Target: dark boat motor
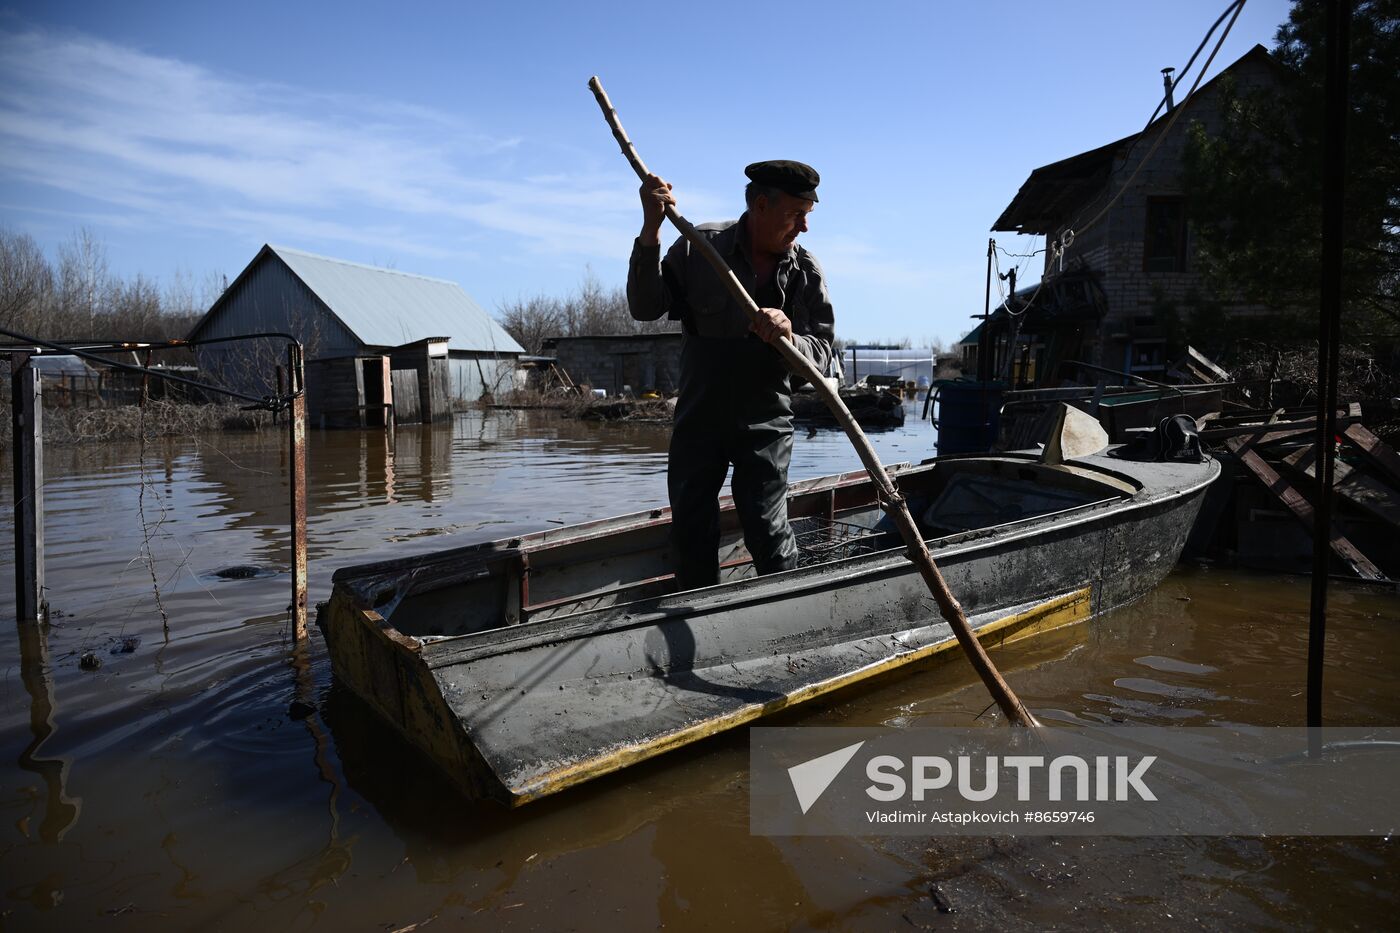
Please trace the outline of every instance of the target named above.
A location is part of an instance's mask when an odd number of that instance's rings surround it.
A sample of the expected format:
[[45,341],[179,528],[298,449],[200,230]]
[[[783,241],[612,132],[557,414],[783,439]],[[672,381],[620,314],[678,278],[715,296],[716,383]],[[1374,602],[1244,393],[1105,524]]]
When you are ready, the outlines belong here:
[[1187,415],[1182,414],[1163,418],[1155,430],[1143,432],[1140,436],[1110,454],[1122,459],[1144,462],[1157,461],[1199,463],[1203,458],[1200,441],[1194,419]]
[[1199,435],[1194,419],[1188,415],[1181,414],[1162,419],[1157,432],[1160,436],[1161,454],[1159,459],[1172,462],[1200,463],[1203,458]]

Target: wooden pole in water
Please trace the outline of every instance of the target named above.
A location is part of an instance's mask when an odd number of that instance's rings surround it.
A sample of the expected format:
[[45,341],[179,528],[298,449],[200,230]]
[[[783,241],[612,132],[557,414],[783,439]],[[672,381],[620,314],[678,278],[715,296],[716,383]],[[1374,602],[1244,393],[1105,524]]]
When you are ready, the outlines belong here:
[[290,607],[295,642],[301,644],[307,639],[307,570],[306,537],[306,419],[304,383],[304,364],[301,345],[294,343],[288,349],[288,387],[292,395],[288,423],[291,454],[290,492],[292,544],[292,601]]
[[43,621],[47,614],[47,604],[44,595],[44,540],[42,406],[42,384],[39,370],[29,364],[29,353],[12,353],[11,358],[11,375],[14,503],[15,519],[15,574],[17,618],[22,623]]
[[[971,629],[963,610],[951,593],[930,554],[904,500],[885,471],[872,446],[835,390],[830,387],[816,367],[784,337],[772,342],[792,371],[811,383],[845,431],[872,480],[884,510],[892,517],[909,549],[907,554],[926,582],[942,614],[991,695],[1011,723],[1030,727],[1039,725],[999,673]],[[664,210],[671,223],[706,257],[738,303],[754,321],[761,319],[759,308],[719,253],[671,204]],[[649,173],[622,126],[597,76],[590,78],[589,85],[626,159],[643,181]]]

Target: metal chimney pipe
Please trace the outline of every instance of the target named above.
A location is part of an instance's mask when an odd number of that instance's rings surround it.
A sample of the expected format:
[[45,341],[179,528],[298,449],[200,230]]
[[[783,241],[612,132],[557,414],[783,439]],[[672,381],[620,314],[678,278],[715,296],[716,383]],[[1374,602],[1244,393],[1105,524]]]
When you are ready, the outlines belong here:
[[1174,108],[1172,75],[1175,70],[1172,66],[1162,69],[1163,81],[1165,93],[1165,109],[1166,113],[1170,113]]

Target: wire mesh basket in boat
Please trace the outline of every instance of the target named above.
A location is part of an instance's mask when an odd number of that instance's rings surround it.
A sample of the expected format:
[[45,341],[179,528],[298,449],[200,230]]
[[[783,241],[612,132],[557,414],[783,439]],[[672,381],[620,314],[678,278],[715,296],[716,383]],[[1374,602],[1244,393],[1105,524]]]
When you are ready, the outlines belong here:
[[845,559],[875,551],[887,546],[885,534],[857,524],[818,517],[807,517],[793,520],[791,524],[796,540],[798,555],[798,568]]

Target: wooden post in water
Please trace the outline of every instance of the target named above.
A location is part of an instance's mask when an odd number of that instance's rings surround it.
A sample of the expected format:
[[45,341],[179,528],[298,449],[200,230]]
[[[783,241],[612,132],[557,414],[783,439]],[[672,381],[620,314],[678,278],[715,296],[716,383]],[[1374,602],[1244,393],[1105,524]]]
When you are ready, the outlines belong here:
[[22,623],[43,621],[47,615],[47,604],[44,595],[44,539],[42,413],[42,389],[40,371],[29,364],[30,354],[14,352],[11,356],[13,467],[15,526],[15,583],[17,618]]
[[[1040,725],[1003,679],[973,631],[959,603],[952,594],[931,555],[902,495],[889,477],[869,441],[837,393],[814,366],[786,337],[770,342],[795,374],[809,381],[844,430],[868,473],[882,507],[894,522],[908,548],[907,556],[919,571],[963,651],[1010,724],[1031,727]],[[664,209],[667,218],[705,258],[752,321],[760,318],[759,308],[718,251],[670,204]],[[622,152],[638,177],[644,180],[649,173],[623,127],[597,76],[590,78],[589,86]]]
[[306,417],[304,383],[304,364],[301,345],[293,343],[288,348],[288,388],[291,393],[289,427],[291,473],[290,478],[290,510],[292,541],[292,601],[290,606],[294,638],[297,644],[303,643],[307,636],[307,566],[306,543]]

